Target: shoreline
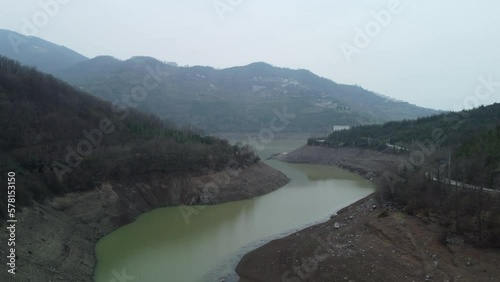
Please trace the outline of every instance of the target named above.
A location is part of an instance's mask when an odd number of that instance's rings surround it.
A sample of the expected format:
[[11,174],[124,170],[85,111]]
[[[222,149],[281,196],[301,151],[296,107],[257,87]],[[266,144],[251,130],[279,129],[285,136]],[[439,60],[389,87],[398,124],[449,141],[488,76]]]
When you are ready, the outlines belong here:
[[[460,237],[454,238],[451,243],[443,243],[443,229],[434,218],[410,216],[388,205],[380,207],[374,193],[338,211],[336,216],[325,222],[301,230],[293,234],[272,241],[246,254],[235,268],[241,282],[258,282],[339,281],[494,281],[500,274],[497,264],[500,259],[500,251],[488,249],[479,249],[464,243]],[[401,156],[388,154],[356,148],[333,148],[304,146],[291,153],[276,157],[282,161],[300,163],[312,163],[330,165],[342,165],[356,171],[366,178],[379,176],[386,167],[398,162]]]
[[344,207],[334,211],[334,214],[326,216],[319,220],[303,225],[304,226],[295,227],[279,234],[268,236],[270,237],[261,238],[257,241],[248,245],[243,247],[236,256],[229,260],[232,265],[234,272],[230,276],[226,275],[213,275],[208,277],[215,277],[220,281],[231,282],[242,281],[238,275],[236,269],[238,265],[245,255],[253,251],[262,247],[275,240],[278,240],[282,238],[287,237],[307,229],[312,228],[318,225],[324,224],[329,221],[340,213],[344,213],[344,210],[348,208],[373,197],[374,193],[368,195],[351,203]]
[[285,162],[294,163],[316,164],[334,166],[344,169],[357,174],[369,180],[373,180],[377,176],[381,174],[390,166],[401,162],[403,156],[384,152],[380,152],[367,149],[353,148],[333,148],[321,146],[313,146],[305,145],[289,153],[275,155],[271,158]]
[[[119,183],[105,183],[88,192],[80,193],[69,193],[23,209],[18,215],[18,228],[19,236],[16,249],[18,257],[17,264],[18,270],[15,276],[2,272],[0,281],[95,281],[94,272],[97,262],[95,246],[98,240],[119,228],[136,220],[138,216],[157,208],[187,205],[202,205],[217,204],[246,199],[266,194],[282,187],[290,181],[284,174],[259,161],[260,163],[241,169],[236,176],[230,175],[227,171],[211,172],[201,176],[191,177],[187,176],[174,178],[155,173]],[[207,185],[215,185],[219,188],[214,195],[213,190],[204,189]],[[5,245],[8,233],[1,233],[0,242]]]

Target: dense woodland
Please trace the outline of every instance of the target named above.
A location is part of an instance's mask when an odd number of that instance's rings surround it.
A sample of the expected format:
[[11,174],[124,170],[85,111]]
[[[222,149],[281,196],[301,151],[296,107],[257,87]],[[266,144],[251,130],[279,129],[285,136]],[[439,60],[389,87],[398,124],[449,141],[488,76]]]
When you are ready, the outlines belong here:
[[[172,175],[188,174],[193,175],[209,170],[221,170],[229,165],[242,167],[258,161],[256,154],[248,147],[240,144],[230,145],[228,141],[204,135],[193,130],[184,130],[155,116],[141,113],[133,109],[125,108],[115,108],[111,104],[81,91],[76,90],[69,85],[49,75],[43,74],[32,68],[24,67],[12,60],[0,56],[0,170],[3,175],[12,170],[17,173],[17,204],[30,205],[34,201],[42,201],[48,197],[68,192],[90,190],[103,181],[120,181],[132,174],[140,176],[149,172],[158,171]],[[5,202],[6,193],[2,193],[0,200]],[[0,216],[5,216],[3,209]]]
[[[356,126],[351,129],[334,132],[327,137],[322,145],[333,147],[351,146],[379,150],[387,150],[404,155],[408,155],[416,151],[424,151],[427,156],[432,155],[439,156],[439,162],[446,162],[450,156],[454,160],[463,159],[469,162],[480,162],[484,165],[482,171],[489,175],[486,187],[498,187],[500,184],[493,181],[500,167],[500,104],[494,104],[489,106],[482,106],[475,109],[459,112],[442,114],[413,120],[396,121],[378,125],[372,125]],[[460,179],[464,177],[464,173],[452,172],[452,179]],[[307,143],[319,145],[318,141],[310,138]],[[470,175],[467,180],[479,185]]]
[[[455,113],[448,113],[420,119],[386,123],[381,125],[357,126],[349,130],[334,132],[322,142],[316,139],[309,139],[308,144],[336,147],[352,146],[399,154],[402,161],[384,173],[377,182],[381,198],[397,204],[409,213],[436,218],[451,231],[466,235],[472,240],[484,246],[500,247],[500,194],[490,192],[485,189],[500,189],[500,103]],[[453,185],[450,180],[458,181],[461,185]]]
[[390,144],[411,149],[415,142],[422,142],[435,139],[436,130],[440,130],[444,138],[441,146],[456,146],[473,139],[483,133],[496,129],[500,124],[500,104],[494,104],[489,106],[482,106],[478,108],[461,112],[449,113],[445,113],[428,117],[419,118],[414,120],[395,121],[377,125],[371,125],[355,126],[350,130],[346,130],[335,132],[329,135],[325,143],[329,146],[348,146],[367,147],[377,149],[384,149],[386,144]]

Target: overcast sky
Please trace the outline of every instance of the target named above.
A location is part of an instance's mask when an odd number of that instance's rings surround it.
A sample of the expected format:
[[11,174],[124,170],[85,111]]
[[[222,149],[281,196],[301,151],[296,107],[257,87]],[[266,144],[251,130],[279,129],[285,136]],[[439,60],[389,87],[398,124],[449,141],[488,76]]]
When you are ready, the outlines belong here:
[[[494,83],[500,80],[500,1],[490,0],[467,1],[445,0],[370,0],[151,0],[138,1],[126,0],[28,0],[24,1],[0,0],[0,28],[13,30],[24,34],[28,33],[70,48],[86,56],[110,55],[124,60],[137,55],[152,56],[164,61],[174,61],[181,65],[206,65],[222,68],[264,61],[279,67],[304,68],[340,83],[357,84],[367,89],[421,106],[448,110],[461,109],[466,105],[500,103],[500,86]],[[47,13],[40,3],[52,3]],[[492,80],[491,85],[480,86],[486,84],[481,80]]]

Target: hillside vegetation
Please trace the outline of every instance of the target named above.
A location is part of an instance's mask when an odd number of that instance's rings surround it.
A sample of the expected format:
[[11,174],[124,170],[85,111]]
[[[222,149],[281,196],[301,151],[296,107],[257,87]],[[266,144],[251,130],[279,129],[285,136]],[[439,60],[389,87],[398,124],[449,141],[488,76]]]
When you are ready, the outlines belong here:
[[[437,113],[437,111],[423,108],[404,102],[394,100],[356,86],[339,84],[302,69],[297,70],[275,67],[265,63],[255,63],[245,66],[222,69],[201,66],[181,67],[174,63],[165,63],[149,57],[134,57],[126,61],[122,61],[109,56],[101,56],[90,59],[72,50],[36,37],[27,37],[11,31],[0,30],[0,54],[54,75],[77,87],[106,100],[113,102],[122,100],[124,95],[130,95],[131,89],[142,84],[147,76],[153,74],[156,78],[160,78],[161,82],[148,90],[148,98],[138,105],[139,110],[157,115],[163,119],[172,121],[179,125],[193,126],[209,133],[255,133],[270,128],[274,133],[287,132],[321,133],[326,134],[331,132],[334,126],[373,124],[395,120],[412,119]],[[278,118],[280,122],[272,122]]]
[[[110,57],[98,57],[55,72],[58,77],[97,96],[110,101],[119,100],[122,94],[128,92],[148,75],[151,69],[159,68],[163,75],[160,85],[149,91],[148,98],[138,108],[183,125],[192,125],[206,132],[258,132],[263,129],[270,128],[276,132],[306,132],[329,133],[335,125],[353,125],[379,123],[391,120],[399,120],[431,115],[437,111],[417,107],[404,102],[394,101],[357,86],[342,85],[316,75],[306,70],[296,70],[274,67],[265,63],[256,63],[245,66],[219,70],[208,67],[181,67],[163,63],[149,57],[135,57],[125,61],[121,61]],[[272,122],[279,117],[278,122]]]
[[387,124],[355,126],[350,130],[346,130],[335,132],[329,135],[325,142],[329,146],[352,146],[376,148],[384,148],[386,144],[396,145],[400,147],[411,148],[415,142],[435,139],[435,135],[439,133],[441,141],[441,145],[455,147],[470,140],[474,139],[482,133],[490,130],[494,130],[500,123],[500,104],[495,104],[488,106],[482,106],[476,109],[459,112],[442,114],[410,120],[388,122]]
[[[69,85],[51,76],[39,72],[4,57],[0,57],[0,137],[0,170],[3,175],[12,170],[18,175],[17,192],[18,204],[29,205],[34,201],[40,202],[49,197],[63,193],[93,189],[99,183],[106,181],[119,181],[129,179],[131,174],[137,177],[152,171],[158,171],[169,175],[200,174],[208,170],[218,171],[230,166],[234,168],[249,165],[259,160],[249,147],[240,145],[231,145],[225,140],[206,136],[193,131],[181,130],[172,124],[152,115],[142,113],[130,108],[121,107],[117,108],[106,102],[81,91],[76,90]],[[0,200],[6,202],[6,193],[2,193]],[[6,211],[2,210],[0,214],[3,218]]]
[[[470,164],[473,160],[484,164],[483,170],[489,176],[487,182],[481,184],[491,187],[498,184],[494,183],[499,167],[500,155],[498,133],[500,129],[500,104],[494,104],[489,106],[484,106],[474,109],[460,112],[443,114],[412,120],[390,122],[380,125],[373,125],[357,126],[349,130],[344,130],[332,133],[325,139],[324,144],[331,147],[346,146],[351,146],[381,150],[389,148],[401,154],[410,154],[414,151],[424,151],[428,157],[434,156],[442,162],[447,160],[451,155],[458,168],[461,160]],[[477,183],[486,181],[474,180],[472,175],[456,170],[452,172],[455,179],[463,179]],[[311,139],[309,143],[318,143]]]
[[351,129],[332,133],[325,140],[309,139],[308,144],[335,147],[355,147],[368,148],[401,155],[401,161],[382,174],[378,182],[379,194],[381,198],[398,204],[408,213],[426,217],[435,217],[452,232],[463,234],[482,245],[500,247],[500,187],[500,103],[460,112],[443,114],[425,118],[388,123],[381,125],[358,126]]

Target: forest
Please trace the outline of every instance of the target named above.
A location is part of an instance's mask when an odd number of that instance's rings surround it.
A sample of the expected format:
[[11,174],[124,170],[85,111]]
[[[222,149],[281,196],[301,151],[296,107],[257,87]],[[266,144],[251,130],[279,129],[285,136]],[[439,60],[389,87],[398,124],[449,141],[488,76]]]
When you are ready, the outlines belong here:
[[[395,166],[390,168],[376,180],[377,196],[382,203],[390,203],[408,214],[418,216],[425,221],[436,222],[445,227],[442,236],[444,241],[452,234],[458,234],[464,236],[465,240],[482,247],[500,247],[500,195],[499,191],[488,187],[498,188],[500,183],[500,171],[491,173],[488,167],[490,163],[489,156],[485,154],[480,154],[473,156],[463,155],[448,163],[443,163],[444,154],[436,153],[427,158],[424,164],[407,169]],[[451,181],[448,175],[454,175]],[[497,167],[498,162],[494,162]]]
[[377,181],[378,194],[381,200],[395,204],[408,213],[426,218],[434,218],[447,228],[447,232],[464,234],[471,240],[483,246],[500,247],[500,193],[494,192],[500,189],[500,103],[464,111],[442,114],[415,120],[396,121],[378,125],[357,126],[351,129],[334,132],[321,142],[316,138],[307,140],[309,145],[319,145],[333,147],[360,147],[401,156],[401,162],[394,165],[379,177]]
[[[446,113],[412,120],[394,121],[383,124],[356,126],[348,130],[337,131],[330,134],[321,145],[332,147],[357,147],[389,152],[404,155],[408,155],[415,151],[433,151],[429,155],[439,156],[439,162],[446,162],[450,156],[454,159],[466,159],[470,161],[473,158],[484,163],[484,172],[489,175],[487,186],[491,187],[500,185],[494,181],[500,167],[500,152],[499,148],[500,140],[499,136],[500,128],[500,104],[497,103],[489,106],[482,106],[474,109],[458,112]],[[463,173],[452,172],[452,178],[456,179],[464,177]],[[311,145],[320,145],[317,139],[310,138],[307,143]],[[468,181],[478,184],[472,177],[468,177]]]
[[[3,175],[13,170],[19,175],[16,192],[18,205],[27,206],[54,196],[70,192],[91,190],[104,181],[120,181],[128,178],[131,173],[141,176],[149,172],[160,171],[168,175],[195,175],[210,171],[224,170],[229,164],[233,168],[248,166],[260,160],[249,146],[238,144],[232,145],[226,140],[204,135],[197,130],[177,128],[174,124],[149,114],[126,108],[114,109],[113,105],[74,88],[50,75],[44,74],[33,68],[25,67],[14,61],[0,56],[0,150],[0,170]],[[7,194],[3,193],[0,200],[4,201]],[[0,217],[5,217],[5,211],[1,210]]]

